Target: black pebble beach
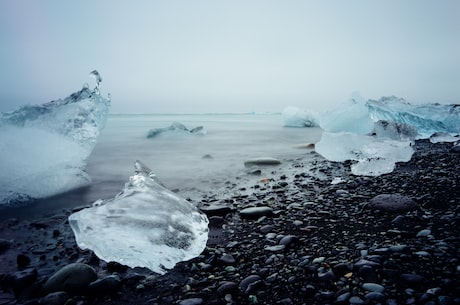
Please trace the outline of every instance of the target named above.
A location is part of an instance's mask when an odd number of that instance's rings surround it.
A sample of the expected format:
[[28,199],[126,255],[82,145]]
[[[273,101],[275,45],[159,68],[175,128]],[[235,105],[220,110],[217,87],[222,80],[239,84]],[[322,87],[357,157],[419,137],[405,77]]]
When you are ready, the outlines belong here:
[[302,159],[285,161],[278,171],[263,170],[259,183],[252,185],[228,184],[228,196],[210,195],[195,203],[209,216],[210,226],[208,245],[201,255],[179,265],[162,276],[141,268],[128,268],[117,263],[100,261],[91,251],[82,251],[77,247],[67,219],[72,211],[66,211],[47,218],[31,221],[9,219],[0,223],[0,304],[48,304],[55,305],[124,304],[178,304],[182,305],[217,304],[460,304],[460,153],[455,151],[451,143],[433,144],[426,140],[418,140],[414,147],[415,152],[410,162],[398,164],[392,173],[374,177],[353,176],[349,170],[350,163],[328,162],[312,151],[313,161],[306,165]]

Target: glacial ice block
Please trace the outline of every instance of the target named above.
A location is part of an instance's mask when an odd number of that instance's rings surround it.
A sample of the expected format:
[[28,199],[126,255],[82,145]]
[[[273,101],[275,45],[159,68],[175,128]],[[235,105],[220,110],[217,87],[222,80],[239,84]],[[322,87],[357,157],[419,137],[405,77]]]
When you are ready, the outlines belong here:
[[204,250],[208,236],[208,218],[191,203],[160,185],[155,176],[145,165],[136,160],[135,169],[135,175],[131,176],[123,191],[113,199],[96,201],[93,206],[70,215],[69,222],[75,236],[78,246],[83,249],[91,249],[100,258],[106,261],[114,261],[132,267],[145,267],[155,272],[162,274],[168,269],[173,268],[177,262],[188,260],[197,256]]
[[369,116],[369,112],[366,106],[364,99],[358,96],[354,96],[353,98],[340,105],[336,109],[320,113],[319,118],[319,125],[324,131],[331,132],[351,132],[359,134],[366,134],[372,131],[374,123]]
[[106,122],[110,101],[86,86],[81,90],[72,94],[66,98],[53,101],[41,105],[25,106],[8,113],[0,113],[0,205],[6,206],[17,205],[35,198],[43,198],[77,188],[89,183],[90,177],[85,173],[86,159],[91,153],[97,141],[99,135]]
[[432,133],[441,132],[452,134],[460,134],[460,105],[453,104],[447,105],[433,103],[429,104],[414,105],[409,103],[403,99],[392,96],[390,97],[383,97],[378,100],[367,100],[366,105],[369,110],[370,117],[375,121],[382,120],[391,121],[408,124],[417,128],[419,134],[419,138],[429,138]]
[[342,162],[348,160],[358,161],[351,166],[352,173],[356,175],[377,176],[383,174],[392,172],[396,162],[406,162],[410,160],[413,153],[411,145],[412,141],[394,140],[387,138],[380,138],[346,132],[331,133],[323,132],[321,140],[315,146],[316,151],[330,161]]

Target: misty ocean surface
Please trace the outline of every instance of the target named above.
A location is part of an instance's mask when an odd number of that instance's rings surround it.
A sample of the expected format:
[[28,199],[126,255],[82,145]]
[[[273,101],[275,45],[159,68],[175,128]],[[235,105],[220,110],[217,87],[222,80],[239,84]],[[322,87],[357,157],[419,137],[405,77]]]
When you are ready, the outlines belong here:
[[[167,115],[153,114],[151,115],[110,115],[94,149],[87,162],[87,171],[93,181],[89,186],[45,199],[38,200],[31,206],[1,210],[2,219],[10,217],[29,218],[39,217],[59,212],[63,208],[70,208],[88,205],[99,199],[112,198],[121,191],[128,180],[134,173],[134,161],[139,160],[151,169],[165,186],[186,198],[198,200],[207,194],[217,194],[224,191],[228,192],[228,183],[251,186],[257,181],[265,177],[270,177],[271,172],[282,166],[263,167],[261,176],[249,175],[251,169],[244,166],[244,162],[250,159],[262,157],[272,157],[284,161],[296,159],[309,160],[311,150],[295,146],[319,141],[321,134],[321,128],[301,128],[283,127],[282,114],[199,114]],[[147,134],[150,129],[169,127],[174,122],[180,122],[190,130],[202,125],[207,134],[196,134],[173,131],[168,131],[152,138],[147,138]]]

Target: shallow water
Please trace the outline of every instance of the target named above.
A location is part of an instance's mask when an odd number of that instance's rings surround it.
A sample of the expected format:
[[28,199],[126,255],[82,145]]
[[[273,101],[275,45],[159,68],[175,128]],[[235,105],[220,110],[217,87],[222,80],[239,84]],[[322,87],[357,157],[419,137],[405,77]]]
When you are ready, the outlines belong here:
[[[250,170],[243,165],[245,160],[261,157],[273,157],[282,160],[309,159],[309,150],[297,148],[296,145],[317,142],[322,134],[320,128],[291,128],[283,127],[282,117],[278,114],[211,114],[189,115],[156,115],[110,115],[105,128],[100,135],[98,142],[87,163],[87,172],[92,178],[92,182],[89,186],[50,198],[39,200],[29,207],[9,209],[0,211],[2,218],[12,217],[29,218],[55,213],[62,208],[70,208],[89,204],[98,199],[111,198],[123,189],[124,185],[132,174],[135,160],[139,160],[152,169],[165,186],[188,198],[199,199],[203,194],[220,191],[228,181],[258,179],[246,173]],[[176,132],[167,132],[149,140],[146,136],[150,129],[167,127],[176,121],[182,123],[189,129],[202,125],[206,131],[205,135]]]

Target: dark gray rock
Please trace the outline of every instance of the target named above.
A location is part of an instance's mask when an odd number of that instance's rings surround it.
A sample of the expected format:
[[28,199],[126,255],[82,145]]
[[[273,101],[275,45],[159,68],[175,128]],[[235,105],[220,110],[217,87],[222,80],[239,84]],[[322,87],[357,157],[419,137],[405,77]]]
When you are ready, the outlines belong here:
[[365,282],[370,283],[376,283],[378,282],[378,278],[377,274],[372,266],[368,265],[363,265],[358,269],[358,273],[359,275]]
[[398,194],[383,194],[375,196],[371,199],[367,207],[374,210],[379,210],[383,212],[392,213],[397,213],[409,211],[418,209],[418,205],[415,201],[408,197]]
[[116,275],[111,275],[104,278],[96,280],[96,281],[90,283],[88,287],[90,292],[94,295],[105,295],[116,294],[121,288],[121,282],[120,278]]
[[385,287],[381,285],[374,283],[364,283],[362,286],[363,289],[370,292],[378,292],[382,293],[385,292]]
[[232,265],[236,263],[236,259],[231,255],[229,254],[225,254],[223,255],[218,259],[222,262],[227,265]]
[[273,212],[272,208],[265,206],[261,206],[259,207],[252,207],[246,208],[240,211],[240,213],[241,217],[246,218],[253,219],[258,218],[264,216],[269,216],[273,214]]
[[377,302],[381,302],[385,300],[386,298],[386,297],[383,293],[374,291],[366,294],[365,297],[366,300],[369,300]]
[[276,165],[281,164],[281,161],[277,159],[269,157],[264,157],[262,158],[258,158],[245,161],[244,164],[245,166],[262,165]]
[[298,240],[298,238],[294,235],[286,235],[279,241],[279,245],[283,245],[287,247],[294,245]]
[[340,295],[336,298],[336,303],[341,304],[348,304],[348,301],[351,296],[351,293],[349,292],[345,292],[347,293],[344,293]]
[[270,232],[274,229],[274,226],[272,225],[265,225],[261,227],[260,230],[261,233],[266,234]]
[[204,300],[201,298],[189,298],[191,299],[186,299],[179,302],[178,305],[198,305],[203,304]]
[[60,291],[58,292],[54,292],[49,294],[42,298],[40,303],[42,304],[53,305],[62,305],[66,304],[67,300],[69,299],[69,295],[65,292],[64,291]]
[[238,287],[238,284],[234,282],[229,281],[225,281],[218,287],[217,292],[218,294],[222,296],[227,294],[236,292]]
[[239,283],[239,288],[243,293],[247,294],[251,293],[256,286],[261,282],[262,278],[258,275],[250,275],[245,278]]
[[223,205],[217,205],[211,204],[213,205],[208,205],[200,207],[200,210],[208,216],[208,217],[213,216],[223,216],[231,212],[231,208],[227,206]]
[[85,264],[79,263],[73,263],[64,267],[59,270],[47,280],[43,288],[45,293],[60,291],[65,291],[69,293],[77,293],[84,292],[87,288],[89,284],[97,279],[97,275],[94,269],[90,266]]
[[38,274],[36,269],[34,268],[29,268],[24,270],[15,272],[6,276],[6,283],[12,290],[15,295],[18,295],[24,290],[36,282]]
[[31,261],[29,257],[23,254],[19,254],[18,256],[17,254],[17,260],[16,258],[18,268],[20,269],[24,268],[29,265]]
[[424,280],[424,277],[421,276],[416,274],[402,274],[400,277],[401,281],[405,284],[412,286],[421,284]]
[[12,245],[11,241],[9,241],[5,239],[0,239],[0,253],[1,253],[8,249]]

